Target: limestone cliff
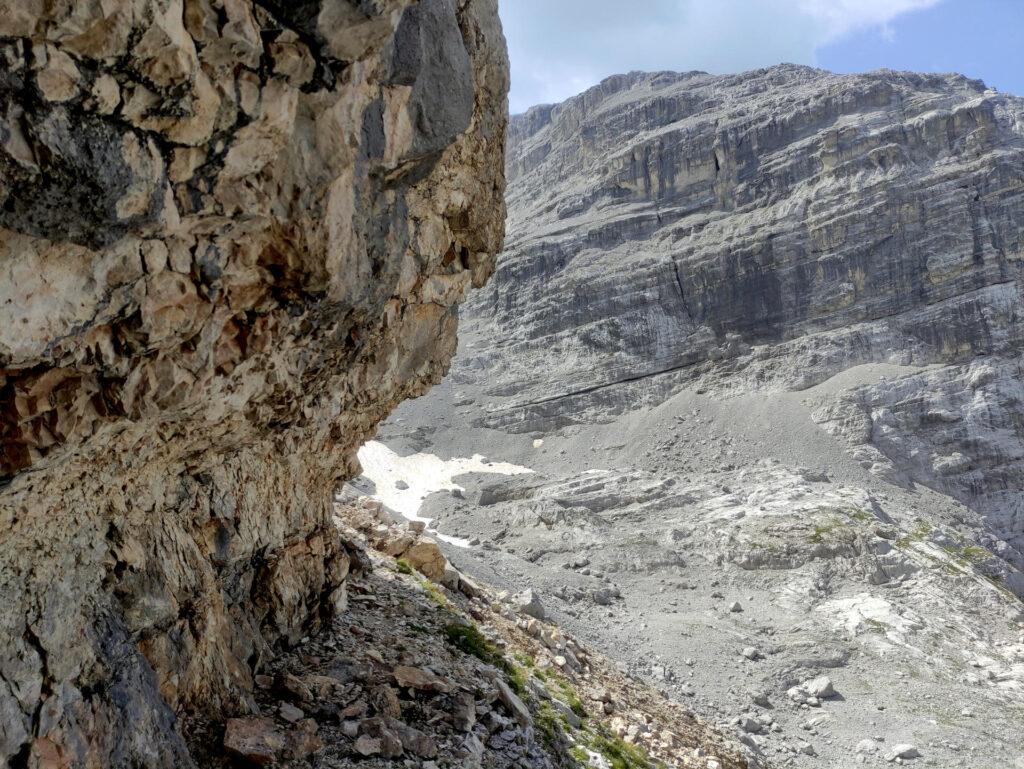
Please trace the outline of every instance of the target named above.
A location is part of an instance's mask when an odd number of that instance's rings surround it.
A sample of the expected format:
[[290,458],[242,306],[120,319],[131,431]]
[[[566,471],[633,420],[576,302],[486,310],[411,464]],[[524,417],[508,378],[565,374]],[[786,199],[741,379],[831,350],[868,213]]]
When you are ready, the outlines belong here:
[[[846,75],[786,65],[741,74],[639,73],[616,76],[571,99],[511,118],[508,149],[508,245],[493,279],[463,307],[453,374],[427,396],[402,404],[379,434],[383,470],[366,462],[368,492],[471,546],[447,553],[457,569],[542,596],[548,616],[740,741],[750,764],[814,768],[913,763],[993,769],[1024,764],[1020,727],[1024,714],[1024,449],[1021,294],[1024,217],[1024,101],[960,76],[888,72]],[[397,483],[424,484],[421,468],[433,462],[467,474],[432,478],[413,507]]]
[[292,644],[344,604],[349,557],[330,520],[332,489],[357,468],[353,453],[394,405],[439,380],[455,347],[456,303],[490,276],[502,240],[507,63],[494,0],[390,0],[286,3],[269,0],[118,0],[111,2],[0,2],[0,523],[0,764],[22,767],[177,767],[193,765],[175,718],[183,712],[245,713],[253,706],[251,677],[277,648]]
[[706,378],[705,386],[805,388],[859,362],[884,360],[916,364],[955,361],[1020,349],[1022,335],[1016,312],[1024,214],[1024,100],[998,93],[962,76],[880,72],[852,76],[786,65],[737,75],[638,73],[613,77],[562,104],[539,107],[512,119],[508,157],[509,245],[496,278],[471,306],[468,319],[480,327],[481,347],[466,354],[467,380],[488,368],[486,389],[493,398],[490,422],[527,428],[574,409],[565,399],[585,395],[593,403],[617,385],[640,381],[662,396],[680,382]]

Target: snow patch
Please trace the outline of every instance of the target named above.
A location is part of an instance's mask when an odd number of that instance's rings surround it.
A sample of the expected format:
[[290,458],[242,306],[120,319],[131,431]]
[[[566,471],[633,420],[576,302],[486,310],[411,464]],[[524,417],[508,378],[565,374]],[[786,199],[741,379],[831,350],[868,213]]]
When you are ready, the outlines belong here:
[[[471,472],[510,475],[533,473],[532,469],[508,463],[487,461],[483,455],[476,454],[469,458],[456,458],[446,461],[433,454],[423,453],[401,456],[379,441],[370,441],[360,448],[357,455],[363,470],[363,475],[372,481],[376,488],[371,497],[411,521],[423,521],[429,529],[431,519],[419,515],[420,508],[428,495],[438,491],[465,490],[453,481],[454,477]],[[468,540],[448,536],[431,529],[431,533],[441,540],[460,547],[468,547]]]

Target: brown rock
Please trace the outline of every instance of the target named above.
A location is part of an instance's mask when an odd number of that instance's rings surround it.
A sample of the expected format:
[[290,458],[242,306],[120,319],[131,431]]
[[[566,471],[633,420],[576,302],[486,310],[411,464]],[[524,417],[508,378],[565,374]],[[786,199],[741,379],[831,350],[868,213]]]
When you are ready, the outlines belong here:
[[274,691],[283,697],[293,702],[309,702],[313,700],[312,692],[303,680],[293,674],[286,672],[281,672],[276,675],[274,679]]
[[395,718],[377,717],[363,721],[360,728],[365,734],[380,740],[382,756],[395,757],[407,751],[423,758],[432,758],[436,756],[438,750],[436,740],[425,733]]
[[385,684],[374,688],[371,692],[370,697],[374,708],[379,714],[391,717],[397,718],[401,716],[401,705],[397,693],[394,688]]
[[360,738],[368,736],[373,739],[376,751],[385,757],[392,758],[400,756],[404,753],[404,747],[399,735],[389,727],[393,720],[379,717],[364,720],[360,725],[360,731],[364,732]]
[[368,707],[366,701],[362,700],[357,700],[357,701],[345,707],[340,714],[341,718],[347,719],[360,717],[365,713]]
[[437,756],[438,750],[436,739],[409,725],[395,719],[388,719],[387,723],[389,730],[398,736],[403,748],[407,751],[423,758],[431,759]]
[[389,555],[396,558],[401,556],[416,542],[416,538],[413,534],[404,533],[397,536],[389,537],[383,544],[382,550]]
[[433,581],[440,581],[444,576],[448,563],[435,541],[425,538],[421,538],[403,552],[402,556],[411,566]]
[[286,746],[286,737],[276,729],[273,719],[262,717],[231,718],[227,722],[223,744],[226,750],[257,764],[266,765],[275,761],[278,755]]
[[459,692],[455,699],[455,705],[451,713],[453,725],[455,729],[463,732],[467,732],[471,731],[476,722],[476,706],[475,699],[471,693],[465,692]]
[[302,677],[301,681],[310,693],[314,700],[322,700],[330,698],[345,685],[339,680],[331,676],[316,674],[309,674]]
[[452,691],[452,684],[427,670],[409,666],[397,666],[392,673],[398,687],[438,693],[448,693]]
[[396,405],[441,380],[456,346],[457,308],[467,287],[485,283],[502,242],[507,67],[495,0],[380,0],[359,5],[313,0],[296,13],[289,2],[83,2],[0,2],[0,62],[21,88],[0,88],[0,323],[0,637],[0,690],[0,766],[25,759],[35,742],[66,747],[68,765],[165,769],[194,766],[177,725],[191,710],[242,712],[252,703],[253,665],[315,633],[344,607],[350,558],[333,520],[332,490],[359,471],[355,452]]
[[306,719],[297,725],[295,729],[288,734],[289,753],[293,759],[301,759],[324,748],[324,741],[317,735],[318,725],[313,719]]
[[354,750],[361,755],[365,757],[381,754],[383,745],[381,739],[372,737],[368,735],[364,734],[355,739]]

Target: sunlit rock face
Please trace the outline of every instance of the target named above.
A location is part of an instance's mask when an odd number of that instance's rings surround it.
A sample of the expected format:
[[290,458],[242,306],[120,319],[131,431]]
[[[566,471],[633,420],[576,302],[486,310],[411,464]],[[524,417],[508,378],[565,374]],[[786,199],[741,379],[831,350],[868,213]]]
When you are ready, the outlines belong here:
[[456,308],[468,289],[486,282],[502,242],[507,66],[495,0],[450,0],[280,3],[243,0],[118,0],[106,3],[0,3],[0,510],[0,762],[23,766],[192,766],[178,723],[182,713],[244,714],[251,706],[252,675],[274,652],[318,628],[343,602],[349,558],[329,519],[332,489],[356,470],[355,451],[394,405],[440,379],[455,348]]
[[1017,311],[1024,225],[1024,100],[995,92],[961,76],[882,72],[850,76],[787,65],[736,75],[641,73],[616,76],[561,104],[535,108],[511,121],[508,157],[509,242],[496,277],[463,314],[484,342],[461,357],[455,373],[480,380],[493,399],[490,424],[529,429],[589,403],[616,408],[625,382],[660,399],[677,384],[703,378],[708,386],[804,388],[862,361],[922,363],[964,361],[979,355],[1016,353],[1023,339]]

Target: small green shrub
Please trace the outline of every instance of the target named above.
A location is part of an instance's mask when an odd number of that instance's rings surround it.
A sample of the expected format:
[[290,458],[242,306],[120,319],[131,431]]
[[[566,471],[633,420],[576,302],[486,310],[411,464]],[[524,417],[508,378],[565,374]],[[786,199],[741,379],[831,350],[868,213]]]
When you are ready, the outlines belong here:
[[569,751],[569,755],[575,760],[580,763],[585,764],[589,763],[589,754],[585,749],[578,745],[575,745]]
[[438,586],[426,578],[420,578],[419,581],[422,588],[432,602],[440,608],[445,609],[450,609],[450,604],[447,598]]
[[975,563],[985,561],[993,557],[991,552],[986,549],[979,546],[968,544],[963,547],[961,551],[961,556],[967,560]]
[[448,642],[465,653],[476,657],[482,661],[499,669],[504,673],[512,690],[520,697],[525,697],[527,692],[527,675],[524,670],[508,660],[495,645],[486,638],[475,625],[453,623],[446,626],[443,631]]
[[534,722],[545,746],[552,751],[556,751],[565,741],[565,734],[568,728],[565,718],[560,714],[547,702],[541,702],[534,714]]
[[495,659],[500,656],[495,646],[487,640],[475,625],[467,625],[454,623],[446,626],[443,632],[448,642],[463,652],[476,657],[488,664],[496,664]]
[[644,750],[637,746],[629,744],[605,731],[603,730],[593,734],[591,745],[593,750],[602,754],[613,769],[650,769],[661,766],[650,759]]

